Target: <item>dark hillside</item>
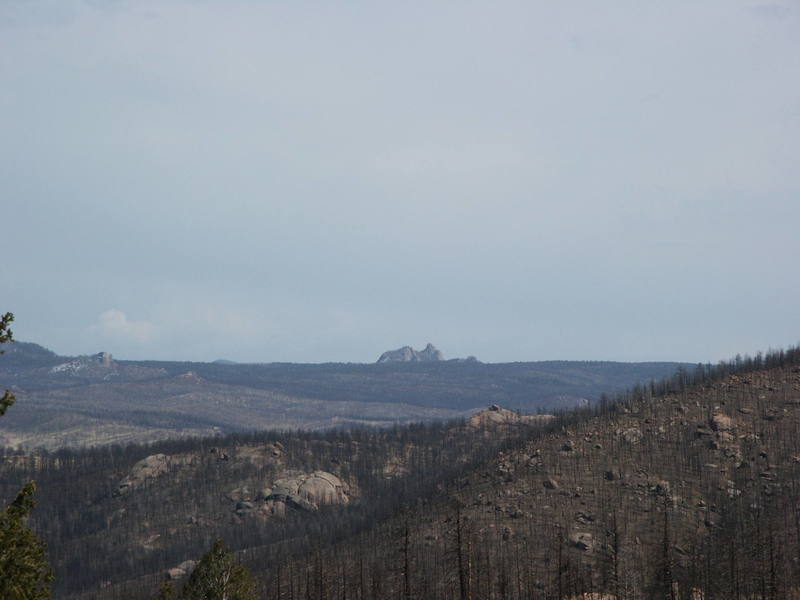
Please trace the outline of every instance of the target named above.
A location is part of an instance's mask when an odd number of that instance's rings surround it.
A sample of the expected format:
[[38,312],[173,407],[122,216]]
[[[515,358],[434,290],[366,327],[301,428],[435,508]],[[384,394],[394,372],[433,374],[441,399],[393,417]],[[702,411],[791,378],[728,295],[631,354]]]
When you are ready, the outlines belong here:
[[[149,446],[111,446],[102,449],[33,454],[6,453],[0,473],[0,497],[8,496],[19,482],[35,476],[40,493],[35,518],[37,529],[47,541],[57,576],[56,589],[59,598],[73,593],[82,598],[146,597],[167,570],[198,556],[196,552],[218,536],[254,557],[304,551],[312,544],[326,545],[372,523],[388,520],[400,507],[400,498],[426,495],[471,463],[484,460],[499,448],[506,436],[488,436],[471,425],[442,423],[398,428],[370,428],[312,433],[268,433],[164,442]],[[327,500],[281,491],[290,479],[309,477],[342,482]],[[529,431],[519,423],[506,433]],[[107,589],[103,581],[122,585]],[[306,506],[305,498],[319,506]]]
[[413,503],[389,522],[320,553],[313,553],[269,571],[265,598],[285,598],[290,589],[311,598],[380,597],[423,598],[676,598],[797,598],[800,593],[800,351],[795,350],[676,378],[661,385],[639,389],[594,413],[567,415],[548,430],[533,431],[527,440],[512,440],[490,460],[464,472],[428,502]]
[[789,598],[800,585],[800,351],[794,351],[683,373],[660,383],[644,386],[595,408],[531,422],[496,409],[503,420],[310,433],[260,434],[29,455],[9,453],[3,459],[0,494],[6,496],[28,477],[36,477],[41,491],[35,526],[49,542],[59,598],[149,598],[169,568],[180,585],[183,561],[197,559],[217,536],[225,538],[260,580],[264,598],[566,598],[601,592],[607,598]]
[[2,369],[5,371],[16,369],[29,369],[39,367],[46,367],[53,366],[61,362],[61,357],[49,350],[37,344],[28,342],[16,342],[7,344],[3,348],[4,352],[2,356]]

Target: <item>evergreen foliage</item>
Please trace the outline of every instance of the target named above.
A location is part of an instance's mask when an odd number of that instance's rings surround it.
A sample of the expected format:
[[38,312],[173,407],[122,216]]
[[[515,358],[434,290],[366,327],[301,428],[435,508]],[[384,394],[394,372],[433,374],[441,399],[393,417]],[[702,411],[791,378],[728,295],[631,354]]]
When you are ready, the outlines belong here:
[[[53,578],[52,571],[47,563],[46,546],[24,522],[34,506],[35,483],[31,480],[23,487],[14,500],[4,511],[0,512],[0,597],[4,600],[41,600],[50,598],[49,584]],[[13,314],[7,313],[0,318],[0,343],[13,341],[13,332],[8,328],[13,319]],[[7,389],[0,400],[0,415],[4,414],[9,406],[13,405],[14,397]]]
[[251,575],[248,569],[236,561],[235,557],[222,540],[217,540],[210,551],[203,556],[191,574],[182,594],[182,600],[256,600],[255,586]]
[[45,545],[24,522],[34,505],[35,484],[32,480],[22,488],[15,500],[0,514],[0,598],[7,600],[41,600],[50,598],[49,584],[53,578],[51,569],[48,565]]
[[154,600],[178,600],[177,593],[171,581],[164,581],[159,589],[159,591]]
[[[2,344],[13,340],[13,333],[9,326],[14,319],[14,315],[9,312],[0,317],[0,344]],[[15,397],[9,390],[5,390],[4,394],[0,399],[0,416],[4,415],[8,408],[14,403]],[[2,354],[3,350],[0,350],[0,354]]]

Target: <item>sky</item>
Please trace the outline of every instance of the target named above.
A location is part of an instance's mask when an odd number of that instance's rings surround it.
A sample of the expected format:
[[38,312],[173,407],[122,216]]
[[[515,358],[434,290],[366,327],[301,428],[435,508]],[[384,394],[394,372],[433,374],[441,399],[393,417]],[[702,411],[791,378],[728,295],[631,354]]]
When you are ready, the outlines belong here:
[[800,342],[800,4],[794,0],[536,1],[287,2],[247,0],[0,0],[0,310],[15,313],[15,336],[69,356],[109,350],[117,358],[267,362],[373,362],[385,349],[434,343],[448,358],[474,355],[487,362],[560,359],[709,362]]

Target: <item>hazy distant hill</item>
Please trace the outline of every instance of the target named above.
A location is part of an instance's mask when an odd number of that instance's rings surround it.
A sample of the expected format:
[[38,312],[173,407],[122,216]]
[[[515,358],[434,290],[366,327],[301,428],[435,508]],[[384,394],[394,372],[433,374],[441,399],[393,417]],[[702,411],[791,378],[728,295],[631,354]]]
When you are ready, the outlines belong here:
[[1,364],[0,368],[4,371],[13,369],[28,370],[38,367],[53,366],[64,360],[54,352],[37,344],[28,342],[15,342],[4,345],[3,349],[4,353],[0,357]]
[[18,403],[0,423],[0,444],[50,447],[150,440],[270,428],[320,428],[353,424],[385,424],[458,417],[490,404],[531,412],[569,408],[590,402],[602,394],[675,373],[680,363],[548,362],[491,364],[468,361],[392,362],[377,364],[243,364],[113,360],[106,354],[78,357],[61,357],[33,343],[15,343],[0,359],[0,386],[14,389]]

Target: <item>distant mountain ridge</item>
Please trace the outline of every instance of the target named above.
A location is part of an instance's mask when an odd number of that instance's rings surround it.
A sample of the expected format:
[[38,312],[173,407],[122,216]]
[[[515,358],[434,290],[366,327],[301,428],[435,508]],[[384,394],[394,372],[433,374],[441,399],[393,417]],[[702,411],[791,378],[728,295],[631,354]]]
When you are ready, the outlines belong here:
[[[494,364],[468,360],[427,360],[358,364],[333,363],[319,364],[230,364],[166,361],[131,361],[115,359],[106,353],[77,357],[63,357],[32,343],[14,342],[0,358],[0,389],[12,389],[18,401],[0,424],[0,446],[58,447],[137,442],[268,429],[315,429],[361,425],[383,426],[402,423],[463,418],[492,403],[524,412],[550,412],[577,407],[598,399],[600,395],[673,374],[683,363],[627,363],[562,361]],[[432,344],[420,353],[430,358],[441,355]]]

